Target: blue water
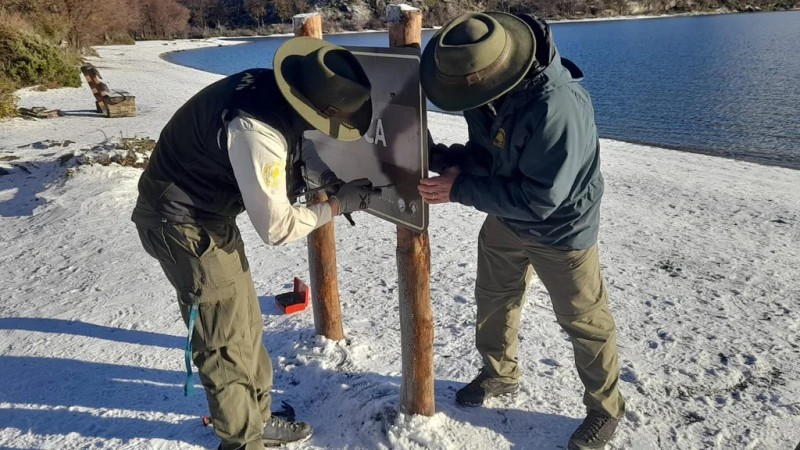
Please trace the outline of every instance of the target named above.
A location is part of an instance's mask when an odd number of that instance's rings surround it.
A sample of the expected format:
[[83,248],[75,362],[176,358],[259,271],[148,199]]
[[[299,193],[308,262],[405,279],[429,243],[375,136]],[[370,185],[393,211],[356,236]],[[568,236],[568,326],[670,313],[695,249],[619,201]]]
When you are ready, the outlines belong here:
[[[575,61],[586,74],[584,84],[593,97],[599,130],[603,137],[718,155],[771,164],[800,168],[800,11],[656,19],[552,24],[553,33],[561,54]],[[274,50],[287,38],[256,38],[249,44],[170,53],[166,58],[176,63],[220,74],[230,74],[252,67],[271,67]],[[387,33],[326,35],[327,40],[339,45],[388,46]],[[433,33],[425,31],[423,46]]]

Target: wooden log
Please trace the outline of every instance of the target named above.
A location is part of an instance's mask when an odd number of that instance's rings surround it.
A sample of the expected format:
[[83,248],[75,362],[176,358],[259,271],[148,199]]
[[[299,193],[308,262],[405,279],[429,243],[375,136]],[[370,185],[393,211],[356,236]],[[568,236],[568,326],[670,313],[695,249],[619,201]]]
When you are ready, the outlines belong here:
[[104,98],[107,113],[107,117],[111,118],[126,117],[131,117],[136,116],[137,112],[136,108],[135,97],[124,91],[112,91],[109,95]]
[[[435,413],[434,384],[433,341],[434,337],[433,320],[430,298],[430,248],[428,232],[419,233],[397,226],[397,248],[398,286],[400,309],[402,357],[401,403],[404,410],[412,414],[431,416]],[[420,48],[422,15],[420,10],[406,5],[387,5],[386,16],[389,27],[390,47],[413,47]]]
[[53,118],[62,115],[61,110],[55,109],[50,110],[44,107],[35,107],[29,108],[21,107],[17,110],[22,116],[42,119]]
[[[310,281],[315,327],[316,333],[333,340],[340,340],[344,339],[339,295],[334,223],[332,221],[309,234],[307,240]],[[307,36],[322,39],[322,16],[318,13],[309,13],[293,16],[293,23],[295,36]],[[327,196],[323,191],[307,200],[312,204],[316,202],[323,202],[327,200]]]

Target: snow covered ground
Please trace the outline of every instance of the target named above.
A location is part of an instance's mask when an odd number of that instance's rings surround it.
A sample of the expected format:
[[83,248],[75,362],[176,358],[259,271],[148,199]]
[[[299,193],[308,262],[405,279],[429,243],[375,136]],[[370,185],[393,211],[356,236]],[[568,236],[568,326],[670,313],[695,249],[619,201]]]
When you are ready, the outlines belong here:
[[[108,119],[95,116],[89,87],[41,92],[21,91],[21,105],[63,109],[67,116],[39,121],[15,119],[0,122],[0,271],[0,447],[18,449],[212,449],[218,443],[211,429],[201,427],[200,416],[206,414],[205,398],[199,390],[186,399],[182,394],[184,329],[170,289],[156,262],[143,253],[130,218],[140,169],[85,164],[64,175],[75,162],[62,155],[87,154],[104,141],[127,137],[155,137],[171,115],[189,96],[219,76],[169,64],[157,56],[165,51],[219,44],[213,40],[99,48],[100,58],[92,58],[109,86],[134,92],[140,112],[136,118]],[[800,171],[604,140],[603,168],[607,183],[601,234],[601,258],[618,326],[624,392],[630,409],[611,447],[617,449],[793,449],[800,439]],[[296,448],[321,449],[562,449],[583,415],[581,388],[573,367],[569,344],[555,322],[544,287],[534,282],[523,318],[520,357],[524,371],[521,391],[515,397],[491,400],[485,408],[460,408],[454,402],[454,391],[476,374],[480,363],[473,346],[475,250],[482,214],[457,204],[431,208],[432,296],[435,324],[436,415],[430,419],[399,414],[400,357],[394,226],[361,213],[354,228],[337,219],[339,279],[347,342],[335,343],[315,336],[311,311],[284,317],[272,297],[289,289],[293,276],[308,278],[305,242],[274,248],[263,245],[243,214],[240,220],[264,314],[264,339],[275,364],[276,403],[286,399],[315,429],[314,438]],[[430,113],[433,136],[445,142],[461,141],[467,132],[459,117]]]

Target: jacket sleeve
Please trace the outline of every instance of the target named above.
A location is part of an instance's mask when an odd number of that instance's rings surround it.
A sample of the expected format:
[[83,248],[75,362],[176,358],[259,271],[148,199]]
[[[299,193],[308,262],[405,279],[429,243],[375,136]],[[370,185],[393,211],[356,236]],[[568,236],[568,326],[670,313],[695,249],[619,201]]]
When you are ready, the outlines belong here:
[[473,144],[473,140],[468,140],[466,144],[460,144],[458,143],[448,146],[444,144],[435,144],[431,135],[428,131],[429,166],[429,170],[437,173],[441,173],[449,167],[457,166],[463,172],[478,175],[489,175],[491,167],[491,156],[486,149]]
[[552,109],[534,112],[517,125],[519,135],[513,136],[510,145],[516,145],[521,147],[517,170],[513,176],[479,176],[463,173],[456,178],[451,191],[451,200],[503,218],[530,221],[544,221],[568,198],[577,177],[583,166],[584,153],[573,144],[580,141],[581,130],[574,129],[573,120],[560,109]]
[[251,118],[240,117],[231,121],[227,128],[229,156],[248,216],[256,230],[264,242],[271,245],[282,245],[300,239],[331,220],[331,209],[329,204],[323,203],[307,206],[293,206],[287,198],[286,177],[287,143],[276,130],[261,122]]
[[318,187],[330,184],[340,180],[337,176],[321,158],[318,153],[314,141],[306,139],[302,140],[302,151],[304,174],[305,180],[313,187]]

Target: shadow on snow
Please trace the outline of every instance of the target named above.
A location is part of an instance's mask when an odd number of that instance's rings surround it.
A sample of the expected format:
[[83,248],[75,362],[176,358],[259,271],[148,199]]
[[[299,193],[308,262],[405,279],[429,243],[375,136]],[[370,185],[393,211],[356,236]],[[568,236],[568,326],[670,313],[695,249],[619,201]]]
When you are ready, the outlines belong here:
[[[202,427],[200,417],[207,413],[206,401],[195,376],[197,391],[187,398],[181,393],[185,372],[69,359],[22,356],[0,356],[0,379],[4,380],[0,403],[11,403],[0,410],[0,422],[4,427],[44,436],[74,433],[107,440],[162,439],[209,447],[217,443],[210,430]],[[449,441],[448,436],[458,437],[459,430],[433,429],[419,430],[398,424],[401,378],[364,371],[361,362],[353,361],[348,349],[337,346],[333,353],[325,355],[318,352],[313,329],[264,332],[264,340],[275,366],[273,406],[285,399],[297,409],[299,420],[307,420],[316,428],[311,444],[329,447],[372,448],[390,443],[389,434],[399,434],[412,441],[421,433],[434,434],[436,440]],[[503,436],[513,448],[560,448],[580,420],[558,415],[500,407],[466,408],[454,404],[454,393],[463,383],[444,380],[435,380],[436,410],[454,422],[494,431]],[[71,334],[119,342],[180,349],[184,339],[175,336],[52,319],[0,318],[0,329]],[[266,319],[281,312],[270,295],[259,298]],[[135,417],[113,417],[121,410]],[[418,438],[423,446],[429,437]],[[452,443],[464,442],[457,438]],[[183,418],[169,415],[191,416]]]

